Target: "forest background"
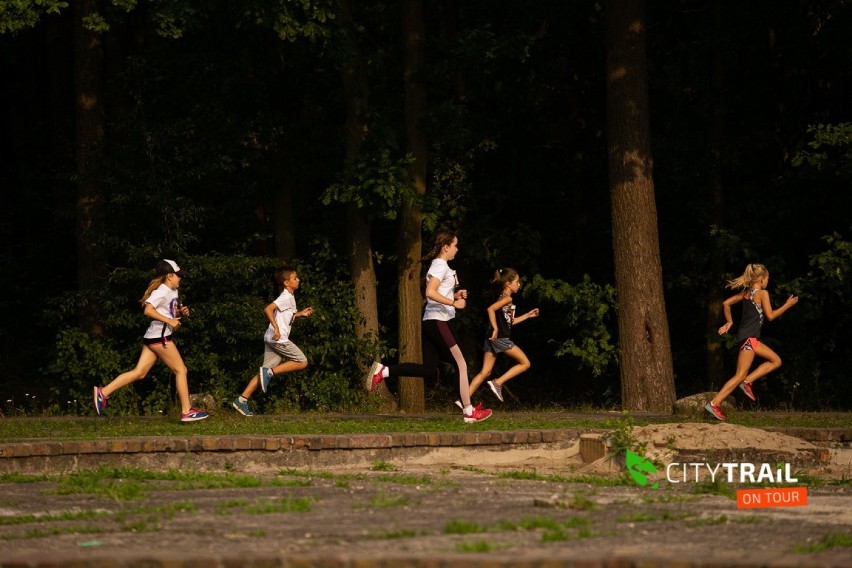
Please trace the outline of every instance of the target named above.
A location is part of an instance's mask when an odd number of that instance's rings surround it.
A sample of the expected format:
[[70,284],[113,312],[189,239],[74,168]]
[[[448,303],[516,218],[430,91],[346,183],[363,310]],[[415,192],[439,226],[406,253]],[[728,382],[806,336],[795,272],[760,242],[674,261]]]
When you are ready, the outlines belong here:
[[[542,313],[513,332],[533,363],[531,371],[509,384],[515,407],[624,407],[615,268],[607,121],[607,16],[627,5],[642,8],[649,125],[656,223],[674,387],[678,397],[718,389],[734,368],[732,338],[717,336],[725,282],[753,261],[768,265],[775,305],[794,292],[802,299],[794,309],[764,327],[767,342],[785,362],[758,390],[761,408],[852,409],[847,369],[852,331],[852,186],[850,103],[852,7],[848,1],[735,2],[724,0],[652,2],[512,1],[186,0],[40,0],[0,0],[0,185],[0,393],[3,412],[91,414],[91,389],[134,365],[146,322],[137,303],[158,257],[173,258],[189,272],[180,293],[193,312],[179,336],[193,392],[208,392],[224,403],[240,392],[261,361],[264,306],[277,295],[270,273],[283,262],[296,264],[303,282],[296,301],[316,311],[297,325],[292,336],[312,362],[307,370],[277,382],[256,404],[267,412],[369,408],[362,381],[364,368],[375,357],[417,356],[406,326],[418,326],[410,297],[411,256],[439,225],[458,229],[461,250],[454,264],[471,299],[457,320],[472,371],[479,367],[489,280],[497,267],[513,266],[523,275],[519,314],[537,305]],[[148,379],[110,399],[111,413],[168,413],[174,398],[171,374],[159,365]],[[426,385],[425,405],[446,408],[456,395],[455,378],[444,373],[438,385]],[[374,293],[374,315],[364,313],[365,298]]]

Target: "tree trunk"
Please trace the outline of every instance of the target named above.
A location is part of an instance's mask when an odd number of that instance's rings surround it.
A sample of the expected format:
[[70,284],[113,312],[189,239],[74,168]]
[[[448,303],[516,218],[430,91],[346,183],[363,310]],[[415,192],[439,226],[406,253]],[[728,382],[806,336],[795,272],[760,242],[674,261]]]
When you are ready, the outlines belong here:
[[[378,308],[376,290],[376,278],[370,234],[370,226],[363,211],[353,203],[347,205],[346,220],[346,239],[349,257],[349,267],[354,288],[356,305],[361,316],[355,323],[355,332],[358,339],[366,336],[377,343],[379,334]],[[367,95],[368,91],[366,67],[355,36],[355,29],[349,0],[340,0],[341,22],[345,30],[349,52],[341,71],[345,101],[346,117],[345,128],[346,152],[345,157],[348,165],[354,163],[359,155],[364,135],[367,130],[366,115],[368,104]],[[397,410],[397,402],[382,382],[377,390],[383,410],[393,412]],[[379,353],[373,353],[375,359],[379,359]]]
[[619,310],[620,360],[623,408],[629,410],[671,413],[675,397],[671,349],[665,307],[652,167],[645,44],[644,0],[610,0],[607,5],[607,93],[608,145],[615,273]]
[[105,120],[103,104],[103,71],[104,59],[101,33],[84,29],[83,22],[86,17],[103,12],[100,0],[80,0],[74,3],[75,106],[75,145],[77,184],[76,222],[77,256],[77,287],[84,296],[84,301],[80,316],[81,327],[87,332],[97,335],[103,334],[103,327],[90,293],[106,270],[105,255],[103,247],[103,218],[104,198],[101,180],[105,134]]
[[[399,348],[400,361],[422,361],[420,320],[423,304],[420,282],[421,232],[422,215],[411,199],[405,198],[399,211],[398,268]],[[418,76],[422,60],[424,35],[423,8],[421,0],[405,0],[404,26],[405,48],[404,78],[405,100],[404,106],[407,147],[414,160],[409,169],[410,180],[417,195],[425,195],[428,157],[428,150],[425,136],[419,124],[426,111],[426,88]],[[425,411],[425,397],[423,379],[412,377],[401,377],[399,390],[401,410],[413,413]]]
[[293,211],[293,193],[292,182],[286,174],[279,184],[279,189],[275,197],[274,220],[274,238],[276,257],[289,262],[296,256],[295,227]]
[[[712,130],[713,177],[711,191],[711,224],[721,228],[724,224],[724,188],[721,175],[722,161],[721,157],[725,141],[724,134],[724,118],[720,101],[723,101],[724,81],[723,43],[721,39],[724,33],[722,26],[723,7],[720,0],[716,0],[713,5],[714,13],[714,64],[712,80],[713,99],[715,103]],[[717,332],[721,319],[723,299],[722,289],[720,285],[723,280],[725,267],[723,251],[717,246],[713,246],[711,251],[709,271],[712,278],[708,293],[707,315],[706,368],[707,391],[717,390],[722,386],[724,367],[722,345],[718,339]]]

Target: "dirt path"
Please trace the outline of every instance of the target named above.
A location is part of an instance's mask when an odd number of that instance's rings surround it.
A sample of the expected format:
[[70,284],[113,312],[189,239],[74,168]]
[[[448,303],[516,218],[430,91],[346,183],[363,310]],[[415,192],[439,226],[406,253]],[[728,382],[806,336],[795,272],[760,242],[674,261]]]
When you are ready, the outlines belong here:
[[[847,486],[829,485],[809,489],[808,506],[738,511],[735,501],[725,495],[696,493],[697,485],[669,485],[657,490],[632,485],[606,486],[600,477],[592,483],[566,482],[559,478],[540,475],[533,479],[508,478],[504,472],[419,467],[392,471],[300,471],[263,479],[259,487],[187,488],[202,481],[99,480],[87,489],[83,480],[73,487],[97,492],[61,494],[72,487],[59,481],[0,484],[0,564],[28,558],[95,558],[198,555],[240,557],[304,553],[381,555],[387,553],[446,555],[475,552],[522,558],[533,552],[551,557],[594,558],[606,555],[724,562],[752,558],[758,563],[798,554],[794,548],[812,545],[831,535],[851,534],[852,502]],[[852,549],[844,548],[809,556],[812,561],[845,559],[852,565]]]

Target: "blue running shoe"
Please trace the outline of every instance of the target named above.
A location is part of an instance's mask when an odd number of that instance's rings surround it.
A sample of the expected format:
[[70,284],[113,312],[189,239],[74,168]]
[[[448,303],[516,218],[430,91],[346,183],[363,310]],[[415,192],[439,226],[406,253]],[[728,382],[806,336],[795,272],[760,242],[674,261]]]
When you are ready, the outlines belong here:
[[192,408],[187,412],[181,414],[181,422],[189,422],[202,420],[208,418],[208,413]]
[[261,389],[263,393],[267,393],[267,389],[270,381],[273,375],[271,369],[262,366],[259,370],[259,378]]
[[95,386],[94,389],[94,404],[97,414],[100,415],[107,405],[107,397],[105,397],[102,391],[102,388]]
[[247,402],[243,402],[237,397],[232,401],[232,405],[234,409],[235,409],[240,413],[245,416],[253,416],[254,414],[248,406]]

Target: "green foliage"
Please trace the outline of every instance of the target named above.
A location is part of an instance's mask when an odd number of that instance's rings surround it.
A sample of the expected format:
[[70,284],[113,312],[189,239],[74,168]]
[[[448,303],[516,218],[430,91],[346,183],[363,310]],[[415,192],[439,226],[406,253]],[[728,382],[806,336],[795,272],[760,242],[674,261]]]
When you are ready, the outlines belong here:
[[647,441],[640,443],[633,433],[635,427],[635,423],[632,416],[626,419],[617,421],[615,428],[604,435],[604,437],[608,442],[610,449],[610,456],[616,457],[621,464],[626,451],[629,450],[644,458],[647,447]]
[[[615,309],[615,292],[611,285],[601,285],[593,283],[588,275],[584,276],[583,281],[576,285],[555,279],[546,279],[540,275],[535,275],[523,295],[540,298],[542,302],[542,310],[559,320],[553,324],[566,338],[560,340],[555,353],[557,357],[568,355],[578,360],[579,367],[589,368],[594,376],[601,376],[616,360],[616,351],[609,328],[609,320]],[[545,304],[552,305],[553,309],[548,309]]]
[[15,34],[23,30],[35,27],[44,14],[58,14],[70,5],[67,1],[60,0],[0,0],[0,34]]
[[323,194],[322,200],[325,205],[335,202],[355,205],[364,210],[374,219],[395,219],[405,198],[413,200],[416,196],[409,179],[408,168],[414,159],[409,155],[401,159],[392,159],[389,150],[383,150],[374,155],[369,155],[348,166],[344,175],[345,181],[333,184]]
[[791,162],[794,167],[808,165],[820,171],[827,171],[839,175],[848,176],[852,171],[852,123],[846,122],[835,124],[821,124],[808,126],[807,132],[813,139],[807,143],[808,149],[802,149],[794,156]]
[[[205,392],[224,404],[240,393],[261,362],[263,334],[268,323],[261,310],[279,294],[271,277],[280,262],[270,258],[215,254],[181,257],[178,262],[189,272],[180,289],[181,299],[192,312],[174,337],[188,368],[191,392]],[[276,411],[350,409],[362,400],[359,363],[366,364],[369,342],[356,338],[353,333],[356,310],[343,263],[331,250],[327,242],[315,242],[310,260],[295,261],[303,283],[296,295],[299,308],[313,306],[314,316],[298,319],[291,336],[308,356],[309,367],[302,372],[275,378],[268,397],[258,397],[258,406]],[[133,366],[140,350],[139,338],[148,324],[135,301],[148,281],[144,277],[137,280],[135,289],[128,288],[125,271],[119,270],[94,295],[105,300],[99,304],[109,325],[105,337],[92,338],[79,329],[73,316],[78,303],[73,294],[60,304],[56,315],[64,322],[57,335],[55,354],[46,370],[54,389],[54,400],[90,400],[93,384],[105,385],[120,372]],[[148,414],[169,413],[174,399],[173,374],[159,363],[146,378],[110,396],[108,414]],[[125,317],[129,306],[135,317]],[[51,410],[55,412],[65,410],[56,405]],[[81,405],[89,413],[90,404]],[[123,293],[123,301],[114,300]]]
[[[784,364],[778,372],[778,377],[782,381],[784,402],[796,408],[848,408],[852,401],[852,396],[843,382],[835,379],[846,374],[846,362],[852,355],[852,348],[846,339],[852,332],[852,243],[837,233],[823,237],[826,249],[812,255],[809,262],[810,270],[806,275],[780,287],[776,303],[780,303],[790,294],[799,294],[800,302],[784,316],[784,327],[779,329],[777,335],[785,342],[780,351]],[[820,340],[813,342],[814,333]]]

